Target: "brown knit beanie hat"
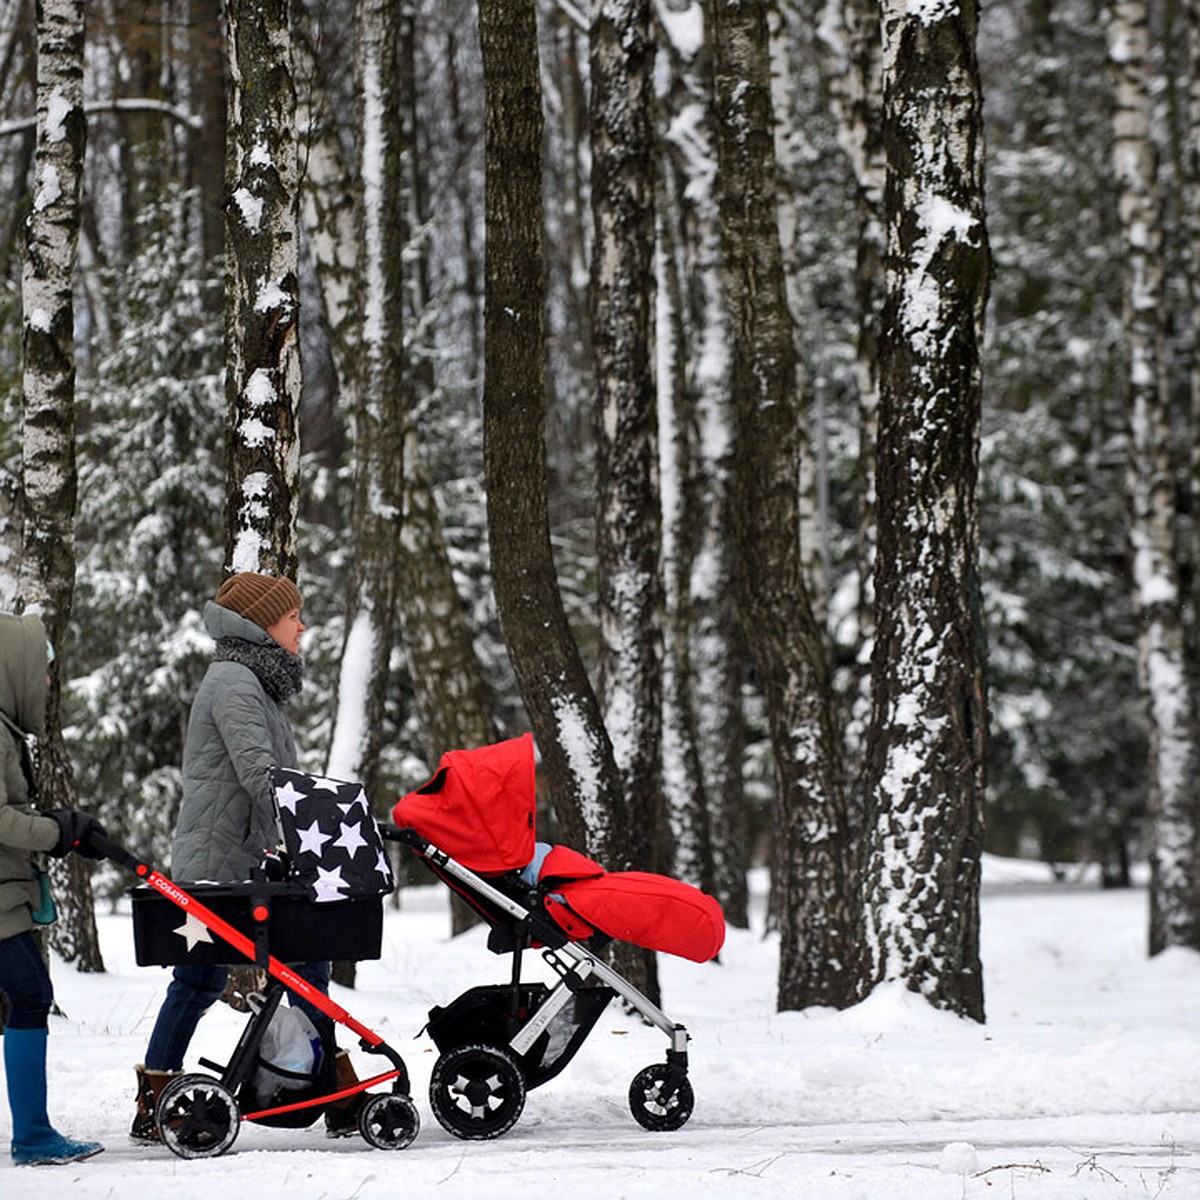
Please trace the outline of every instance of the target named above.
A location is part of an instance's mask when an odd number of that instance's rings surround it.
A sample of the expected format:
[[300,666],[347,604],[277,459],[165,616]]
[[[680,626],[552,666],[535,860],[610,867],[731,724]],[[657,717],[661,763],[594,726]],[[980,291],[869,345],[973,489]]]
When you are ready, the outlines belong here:
[[243,572],[231,576],[222,583],[215,598],[217,604],[236,612],[267,630],[290,611],[301,607],[301,595],[295,584],[289,579],[250,572]]

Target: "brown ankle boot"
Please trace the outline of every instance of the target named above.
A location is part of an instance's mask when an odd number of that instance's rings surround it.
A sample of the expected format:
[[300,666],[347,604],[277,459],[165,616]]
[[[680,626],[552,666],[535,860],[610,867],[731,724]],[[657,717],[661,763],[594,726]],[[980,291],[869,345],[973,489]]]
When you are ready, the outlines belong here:
[[168,1082],[178,1076],[181,1072],[148,1070],[140,1064],[135,1067],[137,1078],[136,1114],[131,1127],[130,1135],[133,1140],[141,1142],[160,1142],[159,1133],[154,1119],[157,1102]]
[[[326,1136],[333,1138],[355,1136],[358,1132],[357,1120],[359,1111],[368,1096],[364,1091],[331,1103],[325,1109]],[[359,1081],[348,1052],[339,1049],[335,1055],[336,1092],[349,1087]]]

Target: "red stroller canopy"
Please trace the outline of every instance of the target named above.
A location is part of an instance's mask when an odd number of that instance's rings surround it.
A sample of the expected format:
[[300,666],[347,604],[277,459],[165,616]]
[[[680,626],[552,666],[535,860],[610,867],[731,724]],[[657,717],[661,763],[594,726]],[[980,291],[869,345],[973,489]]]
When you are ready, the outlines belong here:
[[399,828],[411,828],[466,867],[481,874],[497,873],[524,868],[535,855],[536,799],[533,735],[526,733],[516,738],[470,750],[452,750],[442,756],[437,772],[426,784],[403,797],[393,808],[393,821]]

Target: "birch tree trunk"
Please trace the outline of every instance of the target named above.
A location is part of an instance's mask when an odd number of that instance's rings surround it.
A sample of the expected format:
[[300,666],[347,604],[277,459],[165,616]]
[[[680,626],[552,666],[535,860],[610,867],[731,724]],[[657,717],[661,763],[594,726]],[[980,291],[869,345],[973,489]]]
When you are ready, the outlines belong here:
[[848,158],[855,182],[858,223],[857,256],[855,273],[859,323],[856,356],[859,420],[858,474],[859,478],[859,630],[863,662],[868,661],[874,625],[873,577],[876,533],[875,477],[879,400],[878,349],[880,319],[885,289],[883,262],[885,239],[883,196],[886,166],[882,135],[881,33],[879,5],[871,0],[825,0],[816,23],[822,47],[822,72],[827,82],[840,142]]
[[[601,639],[599,687],[604,719],[623,784],[619,809],[613,813],[609,844],[596,846],[599,859],[612,869],[656,870],[659,866],[662,822],[662,637],[663,609],[654,342],[655,158],[654,48],[649,0],[604,0],[594,7],[590,43],[593,247],[591,289],[597,459],[597,564]],[[654,955],[623,944],[615,948],[617,965],[653,1000],[659,995]]]
[[646,0],[606,0],[595,8],[591,34],[591,110],[593,250],[591,276],[596,393],[598,590],[601,632],[600,699],[630,809],[617,814],[613,845],[601,848],[611,869],[652,869],[661,798],[661,717],[662,601],[653,328],[654,292],[653,44],[649,36],[650,6]]
[[[42,806],[48,809],[79,807],[73,770],[64,743],[60,715],[61,685],[67,669],[67,637],[75,586],[74,526],[77,480],[75,460],[75,327],[72,288],[79,232],[81,183],[87,130],[83,107],[84,0],[42,0],[37,7],[37,136],[32,207],[27,222],[27,247],[22,282],[23,332],[23,532],[17,610],[41,612],[49,638],[59,652],[48,695],[45,732],[37,767]],[[96,929],[89,870],[83,859],[72,854],[50,864],[61,919],[51,930],[51,943],[66,961],[75,962],[80,971],[104,970]]]
[[721,278],[723,253],[714,177],[716,165],[710,44],[687,41],[699,5],[693,0],[680,0],[669,8],[683,19],[665,24],[663,45],[668,54],[667,126],[659,211],[660,240],[659,397],[663,491],[664,576],[667,611],[664,682],[664,776],[675,847],[675,872],[718,896],[729,924],[748,926],[746,801],[743,786],[742,645],[737,633],[733,598],[729,492],[733,441],[730,387],[730,318]]
[[738,557],[736,589],[742,626],[766,701],[775,769],[775,860],[780,866],[773,884],[781,937],[778,1002],[781,1011],[817,1004],[845,1007],[855,1001],[861,924],[852,815],[842,781],[828,664],[800,565],[798,496],[800,427],[794,342],[786,299],[778,221],[766,5],[752,0],[715,0],[712,11],[720,209],[726,254],[725,291],[733,310],[732,381],[735,415],[733,517]]
[[377,795],[380,751],[385,733],[384,717],[398,609],[398,560],[403,502],[404,442],[403,216],[402,151],[396,71],[399,21],[397,0],[357,0],[355,16],[355,64],[360,154],[358,220],[359,380],[353,396],[355,486],[351,578],[334,735],[329,755],[330,772],[337,777],[361,779],[369,795]]
[[229,0],[226,9],[226,36],[229,71],[226,188],[226,393],[229,417],[228,446],[227,562],[233,572],[252,570],[295,577],[298,565],[295,532],[298,504],[300,392],[298,194],[299,172],[295,123],[296,101],[292,74],[288,0]]
[[1138,616],[1138,666],[1149,715],[1150,741],[1148,803],[1151,832],[1151,867],[1149,949],[1152,955],[1170,946],[1200,947],[1200,896],[1197,889],[1197,800],[1192,782],[1196,765],[1192,703],[1185,664],[1180,588],[1175,548],[1174,468],[1162,346],[1164,287],[1162,252],[1163,225],[1151,120],[1148,14],[1145,0],[1114,0],[1107,8],[1107,30],[1114,85],[1113,150],[1125,247],[1124,294],[1125,369],[1129,423],[1129,500],[1135,612]]
[[[464,606],[457,590],[437,508],[406,391],[398,388],[394,398],[403,403],[401,456],[404,463],[396,563],[399,615],[429,761],[435,764],[446,749],[483,745],[495,739],[487,689]],[[359,329],[357,228],[359,204],[337,132],[329,120],[330,94],[313,49],[304,5],[297,8],[297,73],[310,83],[301,93],[298,125],[305,140],[307,165],[302,194],[305,227],[314,258],[339,385],[348,406],[355,409],[362,386]],[[363,711],[362,701],[347,711]]]
[[960,0],[929,15],[888,0],[883,11],[888,291],[881,340],[881,400],[878,457],[877,637],[873,661],[873,704],[864,792],[872,801],[868,862],[869,938],[874,980],[900,980],[934,1005],[983,1021],[985,1008],[979,945],[979,898],[986,724],[978,566],[977,484],[981,390],[981,340],[989,271],[983,201],[981,100],[975,50],[978,14],[973,0]]
[[542,117],[534,0],[480,0],[479,17],[485,88],[485,226],[486,230],[485,293],[484,435],[488,520],[498,617],[541,754],[563,841],[589,847],[610,844],[612,814],[620,809],[620,782],[607,732],[564,612],[550,544],[545,449],[545,300],[542,192]]

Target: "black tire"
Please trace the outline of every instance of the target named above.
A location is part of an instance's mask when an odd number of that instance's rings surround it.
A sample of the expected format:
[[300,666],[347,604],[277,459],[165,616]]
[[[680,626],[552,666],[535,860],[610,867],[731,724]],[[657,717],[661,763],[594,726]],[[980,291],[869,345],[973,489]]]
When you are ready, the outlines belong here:
[[523,1110],[526,1090],[523,1075],[517,1062],[509,1052],[499,1047],[473,1044],[450,1051],[440,1056],[432,1071],[429,1088],[431,1107],[438,1122],[454,1136],[469,1140],[485,1140],[497,1138],[511,1128]]
[[177,1156],[187,1159],[215,1157],[225,1153],[236,1140],[240,1127],[240,1114],[237,1102],[230,1090],[218,1080],[202,1074],[187,1074],[174,1079],[164,1088],[156,1108],[156,1121],[162,1142]]
[[398,1150],[406,1148],[413,1142],[419,1131],[421,1119],[410,1097],[393,1094],[369,1095],[360,1108],[358,1115],[358,1129],[363,1138],[374,1148],[385,1150]]
[[634,1077],[629,1090],[629,1105],[634,1118],[642,1127],[653,1132],[664,1132],[677,1130],[685,1124],[692,1114],[694,1107],[694,1092],[686,1076],[673,1071],[667,1064],[659,1063],[645,1068]]

